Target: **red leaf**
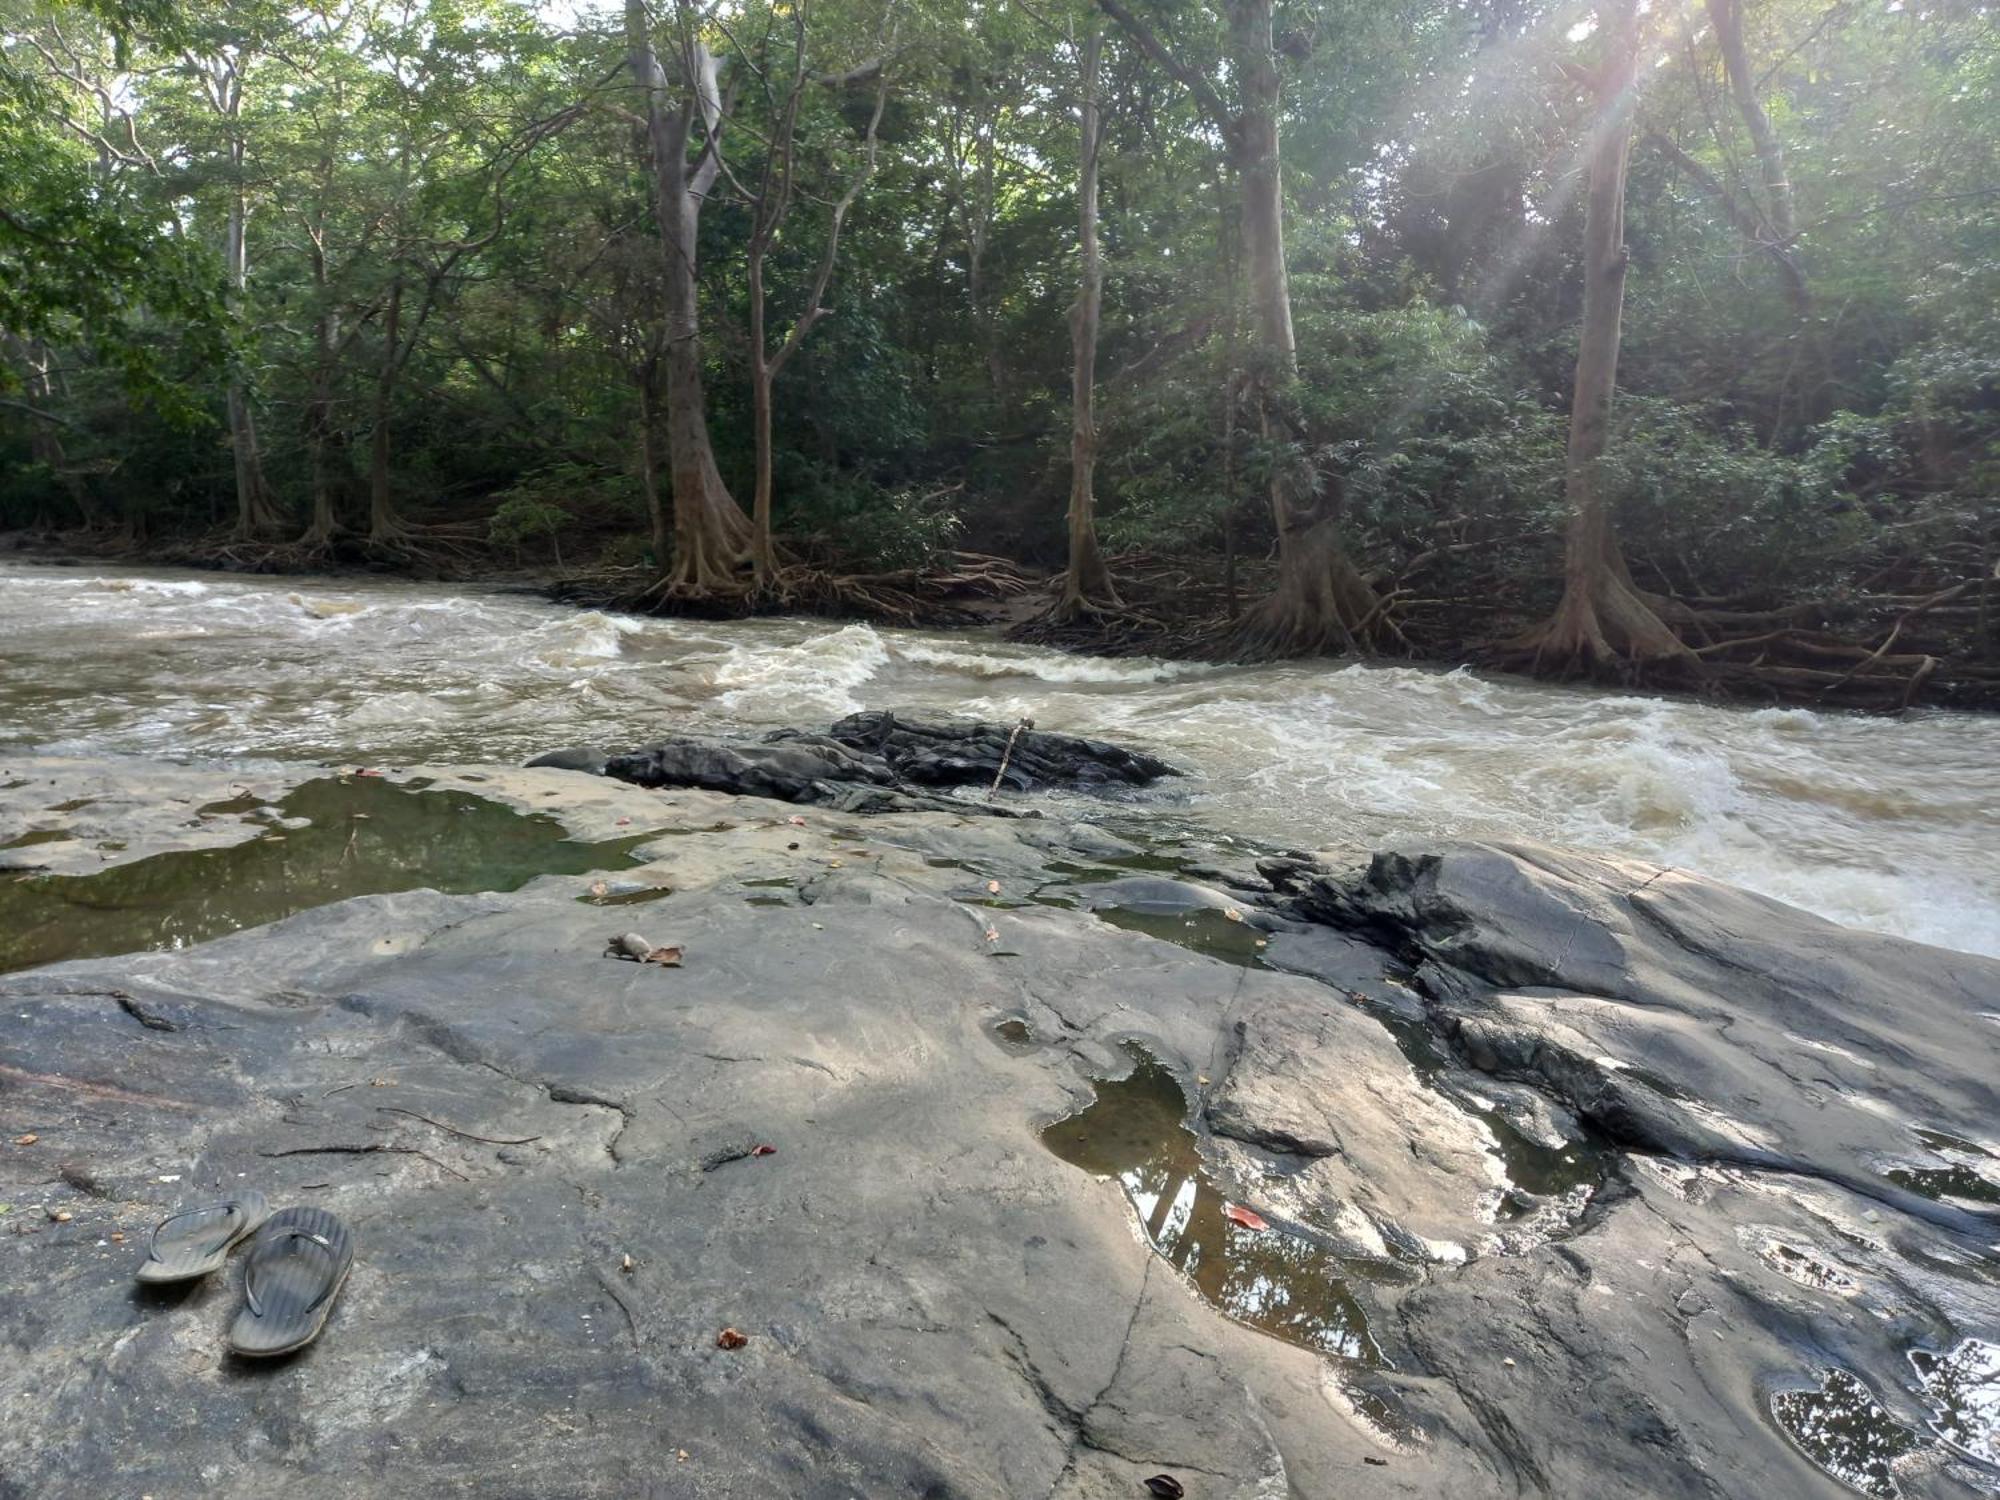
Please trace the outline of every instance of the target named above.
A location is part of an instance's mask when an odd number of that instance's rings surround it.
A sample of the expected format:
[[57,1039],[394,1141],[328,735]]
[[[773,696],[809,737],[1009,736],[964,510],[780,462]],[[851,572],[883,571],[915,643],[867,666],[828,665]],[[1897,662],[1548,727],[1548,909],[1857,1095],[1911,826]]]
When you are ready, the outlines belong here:
[[767,1144],[760,1144],[753,1148],[750,1155],[754,1157],[761,1157],[776,1154],[777,1148]]
[[1232,1203],[1225,1205],[1224,1212],[1226,1218],[1237,1225],[1253,1231],[1263,1231],[1269,1228],[1268,1222],[1252,1210]]

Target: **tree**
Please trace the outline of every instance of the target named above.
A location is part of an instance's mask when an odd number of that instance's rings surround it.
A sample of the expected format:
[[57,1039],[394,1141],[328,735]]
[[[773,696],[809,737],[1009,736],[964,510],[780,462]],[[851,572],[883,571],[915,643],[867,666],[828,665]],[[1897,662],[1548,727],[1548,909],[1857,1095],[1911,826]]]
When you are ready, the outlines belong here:
[[[719,62],[698,34],[698,14],[689,0],[675,0],[671,82],[656,53],[643,0],[627,0],[625,11],[629,67],[643,97],[666,295],[664,354],[666,421],[673,514],[674,555],[662,581],[670,592],[698,597],[739,588],[739,571],[751,557],[752,525],[721,478],[713,453],[702,370],[697,254],[700,213],[722,170],[721,139],[726,108],[718,77]],[[697,121],[703,131],[692,162],[688,156]]]
[[1094,477],[1098,437],[1095,419],[1096,366],[1103,279],[1098,233],[1099,179],[1102,137],[1098,80],[1103,39],[1099,27],[1091,25],[1076,48],[1078,63],[1079,166],[1078,171],[1078,292],[1069,316],[1072,356],[1071,478],[1067,521],[1067,561],[1055,610],[1057,619],[1072,619],[1090,610],[1120,604],[1098,541],[1095,518]]
[[1568,511],[1563,594],[1553,617],[1517,645],[1536,671],[1554,675],[1593,674],[1667,662],[1692,666],[1696,659],[1632,579],[1613,524],[1604,471],[1616,382],[1629,255],[1624,233],[1627,166],[1637,99],[1640,26],[1636,0],[1612,0],[1599,11],[1604,53],[1594,69],[1570,68],[1594,101],[1587,143],[1588,176],[1582,261],[1584,292],[1565,469],[1565,500]]
[[[1230,106],[1209,78],[1172,52],[1121,0],[1099,0],[1103,8],[1149,57],[1186,86],[1208,120],[1223,135],[1239,185],[1242,245],[1256,342],[1248,362],[1260,437],[1280,450],[1291,449],[1298,435],[1286,401],[1299,370],[1284,235],[1284,198],[1279,121],[1283,85],[1275,49],[1273,0],[1224,0],[1229,70],[1235,81],[1237,103]],[[1231,632],[1230,649],[1243,656],[1271,656],[1357,649],[1380,624],[1382,608],[1373,588],[1348,557],[1339,533],[1340,488],[1294,452],[1274,463],[1268,490],[1280,569],[1274,591]]]
[[[777,564],[772,525],[773,487],[772,403],[775,379],[828,310],[823,304],[837,261],[842,230],[850,212],[875,171],[880,126],[887,99],[888,59],[881,56],[841,74],[814,76],[806,64],[811,0],[794,0],[792,7],[792,68],[782,99],[772,96],[774,122],[766,142],[763,171],[751,200],[752,224],[746,252],[746,280],[749,309],[749,344],[755,460],[751,551],[755,587],[761,592],[771,588]],[[836,90],[873,78],[873,103],[862,133],[862,162],[831,207],[822,253],[801,310],[775,349],[771,345],[767,322],[766,267],[770,253],[782,234],[797,196],[800,113],[810,86]],[[885,17],[889,43],[893,44],[893,20]]]
[[[246,24],[231,16],[215,27],[203,45],[182,52],[186,69],[219,124],[226,204],[223,240],[225,274],[240,327],[247,318],[249,189],[248,182],[248,141],[244,121],[244,102],[250,74],[263,59],[263,44],[253,16]],[[248,539],[276,530],[279,521],[265,470],[246,384],[239,369],[232,367],[225,391],[235,483],[237,537]]]

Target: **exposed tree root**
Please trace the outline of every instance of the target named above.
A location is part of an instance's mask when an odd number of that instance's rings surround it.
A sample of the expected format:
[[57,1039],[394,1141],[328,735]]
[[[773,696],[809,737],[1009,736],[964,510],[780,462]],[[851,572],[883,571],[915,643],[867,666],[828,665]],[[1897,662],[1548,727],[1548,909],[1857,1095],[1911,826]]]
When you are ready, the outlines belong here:
[[1262,603],[1220,635],[1219,654],[1236,660],[1258,660],[1317,655],[1356,654],[1401,637],[1388,605],[1346,555],[1331,519],[1322,519],[1290,536],[1282,552],[1278,584]]

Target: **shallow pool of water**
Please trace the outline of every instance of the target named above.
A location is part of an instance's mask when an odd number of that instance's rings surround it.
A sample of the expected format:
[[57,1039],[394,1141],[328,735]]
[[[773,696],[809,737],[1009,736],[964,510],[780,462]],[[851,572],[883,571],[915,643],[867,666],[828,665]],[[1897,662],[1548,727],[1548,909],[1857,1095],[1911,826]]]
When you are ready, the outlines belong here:
[[[1121,1183],[1148,1244],[1226,1315],[1279,1338],[1346,1359],[1378,1363],[1380,1355],[1347,1282],[1360,1269],[1305,1237],[1276,1226],[1259,1229],[1231,1217],[1232,1205],[1211,1180],[1187,1122],[1187,1100],[1173,1074],[1141,1049],[1133,1048],[1134,1070],[1123,1080],[1096,1082],[1094,1103],[1043,1130],[1042,1143],[1065,1162]],[[1026,1030],[1002,1039],[1021,1046]]]
[[[84,875],[0,876],[0,972],[70,959],[188,945],[344,898],[426,887],[448,892],[512,891],[541,873],[577,874],[623,867],[648,834],[597,843],[576,842],[552,817],[526,814],[463,792],[413,789],[370,777],[327,777],[304,783],[276,804],[281,819],[310,821],[290,829],[273,820],[245,841],[225,847],[163,853]],[[216,803],[203,810],[212,817],[251,811],[237,803]]]

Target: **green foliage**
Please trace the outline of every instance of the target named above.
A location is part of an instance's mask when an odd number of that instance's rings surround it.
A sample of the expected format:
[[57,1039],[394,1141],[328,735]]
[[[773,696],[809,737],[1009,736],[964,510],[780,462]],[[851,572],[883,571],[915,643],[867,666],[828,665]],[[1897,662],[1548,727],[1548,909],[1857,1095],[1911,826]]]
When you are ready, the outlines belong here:
[[[1261,433],[1250,389],[1286,380],[1252,333],[1232,164],[1194,95],[1093,7],[902,4],[878,170],[848,218],[822,321],[776,383],[775,509],[779,528],[883,568],[918,565],[957,543],[1060,561],[1069,454],[1069,307],[1076,293],[1076,33],[1102,27],[1104,307],[1098,366],[1098,499],[1108,548],[1261,557],[1272,548],[1268,487],[1327,496],[1365,563],[1388,570],[1449,540],[1520,571],[1546,570],[1561,520],[1563,450],[1579,308],[1577,158],[1586,105],[1555,64],[1590,53],[1571,31],[1593,8],[1573,0],[1279,3],[1288,255],[1300,377],[1282,392],[1293,439]],[[396,502],[520,548],[644,533],[638,414],[650,399],[663,478],[664,266],[617,14],[555,15],[503,0],[302,9],[238,0],[182,12],[166,0],[0,1],[0,489],[7,517],[197,530],[234,512],[224,391],[245,390],[283,520],[301,524],[318,483],[350,526],[362,524],[370,439],[386,434]],[[1729,204],[1762,212],[1762,182],[1707,33],[1656,35],[1627,198],[1631,265],[1611,476],[1635,564],[1675,588],[1816,594],[1897,548],[1969,557],[1993,528],[2000,448],[2000,37],[1982,5],[1899,7],[1777,0],[1746,9],[1751,56],[1794,183],[1804,307]],[[796,12],[751,0],[716,34],[736,109],[697,245],[709,424],[723,477],[746,499],[751,471],[744,199],[785,167],[768,155]],[[774,338],[800,317],[874,91],[853,81],[803,98],[791,211],[765,265]],[[1235,99],[1225,7],[1202,0],[1132,0],[1186,67]],[[839,71],[881,51],[882,0],[825,0],[810,11],[808,56]],[[225,287],[221,247],[239,193],[248,218],[245,287]],[[234,110],[219,106],[200,69],[225,61],[243,84]]]
[[965,522],[948,495],[910,486],[883,490],[832,471],[820,471],[800,498],[796,512],[797,529],[819,535],[848,564],[870,571],[921,569],[935,565],[960,540]]
[[489,520],[488,539],[497,545],[511,547],[518,556],[524,542],[537,536],[549,538],[559,558],[559,533],[573,524],[574,518],[563,508],[532,497],[517,494],[504,499]]

